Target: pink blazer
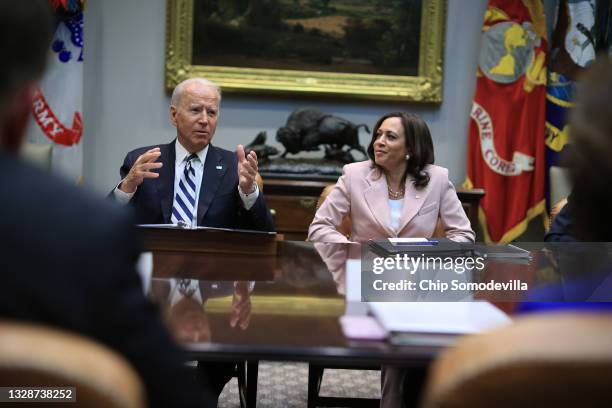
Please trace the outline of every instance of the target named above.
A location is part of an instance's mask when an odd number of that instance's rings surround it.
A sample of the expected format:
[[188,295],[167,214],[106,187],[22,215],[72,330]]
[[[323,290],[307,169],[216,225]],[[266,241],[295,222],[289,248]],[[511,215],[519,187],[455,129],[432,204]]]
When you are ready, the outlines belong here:
[[[310,226],[308,240],[315,242],[365,242],[371,239],[378,239],[392,237],[432,237],[439,217],[442,223],[446,237],[454,241],[473,242],[475,235],[455,190],[448,178],[448,169],[430,164],[424,169],[430,174],[430,181],[426,187],[419,190],[415,188],[410,178],[406,181],[404,203],[397,232],[390,228],[390,211],[388,203],[388,189],[386,179],[373,167],[371,161],[350,163],[344,167],[342,175],[335,186],[317,212]],[[336,229],[347,214],[351,217],[351,235],[349,240]]]

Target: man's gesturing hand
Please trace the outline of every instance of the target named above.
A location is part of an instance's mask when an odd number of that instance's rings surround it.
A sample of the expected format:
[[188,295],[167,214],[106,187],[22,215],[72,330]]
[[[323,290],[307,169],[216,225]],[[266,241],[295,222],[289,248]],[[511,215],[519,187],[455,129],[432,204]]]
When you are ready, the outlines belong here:
[[255,190],[255,185],[256,175],[258,171],[257,154],[252,150],[246,157],[243,145],[238,145],[237,150],[238,166],[239,184],[240,190],[245,194],[252,194]]
[[232,307],[231,309],[229,323],[231,328],[239,327],[243,330],[247,329],[251,320],[252,308],[249,287],[249,282],[240,281],[235,283],[235,286],[232,301]]
[[158,178],[160,174],[152,170],[161,168],[163,164],[160,162],[155,162],[161,153],[159,147],[156,147],[140,155],[135,162],[127,175],[120,184],[119,189],[124,192],[129,193],[135,192],[138,186],[143,182],[145,178]]

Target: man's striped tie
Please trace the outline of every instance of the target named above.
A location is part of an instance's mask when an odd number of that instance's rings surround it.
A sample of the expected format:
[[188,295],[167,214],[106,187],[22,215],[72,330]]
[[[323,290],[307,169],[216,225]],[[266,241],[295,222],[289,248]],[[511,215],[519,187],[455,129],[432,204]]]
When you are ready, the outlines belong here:
[[191,226],[193,221],[196,207],[196,191],[195,178],[196,180],[195,170],[191,165],[192,160],[199,157],[195,154],[191,154],[186,160],[184,170],[179,182],[179,187],[175,194],[171,219],[172,223],[176,224],[181,220]]

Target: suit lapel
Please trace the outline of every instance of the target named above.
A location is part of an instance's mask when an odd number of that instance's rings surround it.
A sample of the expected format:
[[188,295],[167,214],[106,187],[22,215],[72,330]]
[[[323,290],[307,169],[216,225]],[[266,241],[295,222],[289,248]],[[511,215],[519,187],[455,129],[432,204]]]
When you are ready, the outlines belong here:
[[385,177],[383,176],[378,177],[378,172],[376,169],[372,169],[366,178],[366,179],[370,186],[364,190],[364,199],[375,220],[388,236],[396,236],[395,232],[390,229],[390,211],[388,203],[388,196],[387,185]]
[[406,226],[416,215],[422,207],[426,197],[429,192],[429,185],[423,189],[416,189],[413,183],[413,179],[410,177],[406,180],[404,202],[399,222],[399,227],[398,231],[402,231]]
[[198,203],[198,209],[197,213],[198,225],[202,225],[202,221],[212,201],[215,196],[221,181],[227,169],[227,165],[226,164],[213,146],[209,144],[209,148],[204,165],[202,184],[200,188]]
[[161,145],[160,148],[161,151],[160,160],[164,165],[159,169],[159,177],[157,180],[157,185],[163,218],[165,223],[171,223],[171,215],[174,197],[175,165],[176,157],[175,147],[176,139],[175,140],[166,145]]

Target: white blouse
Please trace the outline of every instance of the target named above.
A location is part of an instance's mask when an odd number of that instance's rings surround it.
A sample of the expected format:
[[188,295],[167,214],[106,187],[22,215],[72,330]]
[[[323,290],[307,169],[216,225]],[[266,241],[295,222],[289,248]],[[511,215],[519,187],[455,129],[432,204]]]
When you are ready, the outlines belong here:
[[388,199],[389,206],[390,210],[390,227],[396,232],[399,227],[399,223],[404,201],[404,198],[396,200]]

